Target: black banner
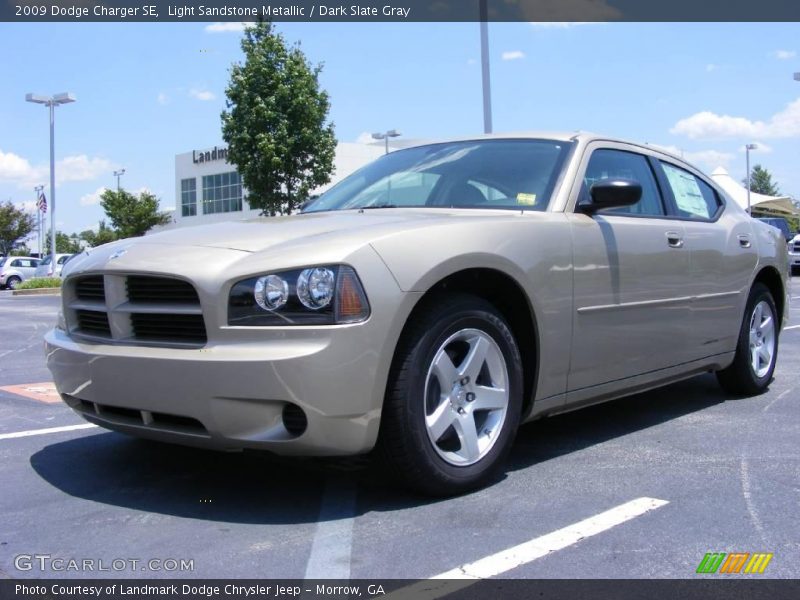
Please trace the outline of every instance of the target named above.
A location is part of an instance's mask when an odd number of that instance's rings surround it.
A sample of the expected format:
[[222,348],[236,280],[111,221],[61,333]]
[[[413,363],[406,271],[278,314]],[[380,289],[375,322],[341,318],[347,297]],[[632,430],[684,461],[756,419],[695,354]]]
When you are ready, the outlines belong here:
[[607,598],[618,600],[650,600],[654,598],[679,598],[683,600],[779,600],[800,598],[800,582],[793,580],[699,576],[688,580],[500,580],[429,580],[415,581],[393,580],[327,580],[116,580],[108,579],[86,580],[0,580],[0,597],[4,600],[144,600],[184,600],[201,598],[211,600],[268,600],[311,599],[342,600],[354,598],[393,600],[434,600],[441,597],[450,600],[528,599],[547,600],[601,600]]
[[232,0],[228,2],[221,0],[52,0],[39,2],[32,0],[0,0],[0,21],[39,22],[65,22],[98,21],[114,22],[253,21],[261,17],[276,21],[353,22],[465,22],[482,20],[481,4],[485,2],[485,20],[501,22],[600,22],[619,21],[642,22],[679,22],[800,21],[800,2],[795,0],[678,0],[359,0],[346,2],[306,0]]

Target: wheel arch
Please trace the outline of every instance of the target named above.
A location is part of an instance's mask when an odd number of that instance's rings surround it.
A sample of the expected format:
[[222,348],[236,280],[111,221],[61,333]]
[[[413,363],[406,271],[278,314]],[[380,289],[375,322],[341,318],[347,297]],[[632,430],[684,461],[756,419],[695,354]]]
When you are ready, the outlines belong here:
[[778,312],[779,326],[782,326],[784,322],[786,306],[786,288],[783,279],[777,269],[772,266],[764,266],[757,274],[752,284],[761,283],[767,287],[772,295]]
[[[508,324],[514,336],[520,351],[523,367],[523,398],[522,421],[531,412],[539,371],[540,349],[539,331],[534,307],[531,299],[517,279],[499,269],[488,267],[471,267],[452,272],[430,285],[412,308],[405,321],[393,353],[391,372],[394,372],[398,355],[401,349],[410,325],[418,313],[437,298],[448,293],[466,293],[482,298],[492,304],[502,315]],[[391,383],[391,374],[387,386]]]

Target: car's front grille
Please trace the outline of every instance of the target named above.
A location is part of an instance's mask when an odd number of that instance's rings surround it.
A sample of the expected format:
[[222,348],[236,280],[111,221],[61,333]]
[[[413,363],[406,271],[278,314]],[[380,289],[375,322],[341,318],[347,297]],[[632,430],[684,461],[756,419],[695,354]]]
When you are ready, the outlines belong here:
[[135,338],[141,340],[146,340],[167,342],[172,341],[183,341],[193,343],[206,343],[206,331],[202,315],[195,315],[139,313],[131,313],[131,322]]
[[82,275],[65,283],[64,295],[65,315],[70,333],[85,338],[102,338],[104,342],[150,345],[201,346],[207,342],[207,334],[198,294],[191,283],[179,279],[147,275]]
[[75,294],[78,299],[83,300],[95,300],[104,301],[105,295],[104,278],[101,274],[96,276],[91,276],[83,277],[75,283]]
[[794,252],[796,253],[800,253],[800,242],[794,242]]
[[77,324],[80,330],[93,335],[97,335],[107,337],[111,336],[110,326],[107,313],[98,311],[86,310],[76,310]]
[[128,299],[132,302],[152,303],[199,304],[197,293],[193,286],[186,281],[148,276],[129,276],[126,280]]

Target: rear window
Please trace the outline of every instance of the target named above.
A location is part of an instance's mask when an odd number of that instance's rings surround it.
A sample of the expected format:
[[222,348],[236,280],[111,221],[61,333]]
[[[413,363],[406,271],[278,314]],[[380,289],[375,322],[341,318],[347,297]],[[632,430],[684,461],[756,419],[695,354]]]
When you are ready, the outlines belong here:
[[674,198],[679,216],[692,219],[712,219],[722,204],[713,189],[703,181],[687,171],[667,163],[661,162],[662,166]]

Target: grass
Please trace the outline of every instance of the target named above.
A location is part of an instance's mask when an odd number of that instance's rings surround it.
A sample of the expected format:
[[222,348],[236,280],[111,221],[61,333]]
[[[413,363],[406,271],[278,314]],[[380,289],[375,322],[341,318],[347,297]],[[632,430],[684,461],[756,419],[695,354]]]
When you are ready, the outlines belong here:
[[61,286],[61,279],[56,277],[43,277],[39,278],[32,278],[21,283],[15,288],[18,290],[47,288],[57,288]]

